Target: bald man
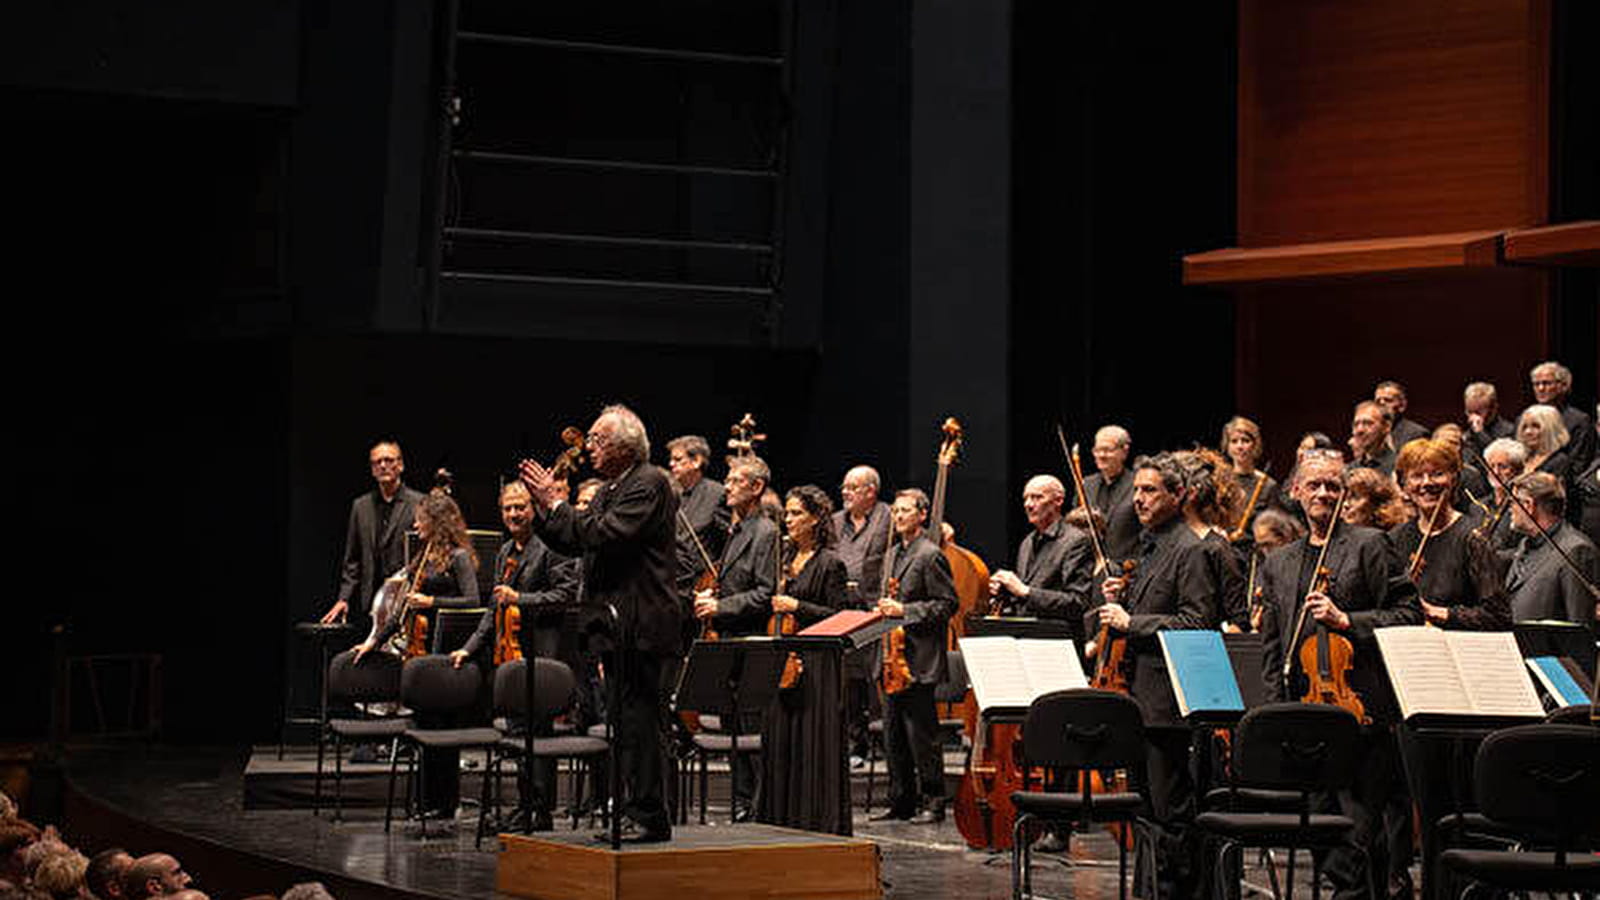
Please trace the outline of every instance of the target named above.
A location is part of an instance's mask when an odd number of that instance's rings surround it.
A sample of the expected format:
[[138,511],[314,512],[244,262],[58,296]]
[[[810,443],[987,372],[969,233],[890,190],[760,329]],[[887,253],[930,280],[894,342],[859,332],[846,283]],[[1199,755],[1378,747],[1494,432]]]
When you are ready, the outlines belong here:
[[123,875],[122,894],[126,900],[143,900],[148,897],[175,894],[188,888],[192,882],[191,876],[183,870],[181,863],[172,855],[161,853],[152,853],[135,859]]
[[851,600],[864,607],[868,601],[875,602],[879,592],[883,560],[889,541],[890,508],[880,497],[881,487],[878,472],[870,466],[858,465],[847,471],[841,486],[841,507],[833,516],[834,531],[837,537],[836,552],[846,566],[848,580],[856,585]]
[[999,613],[1064,619],[1077,624],[1087,608],[1091,591],[1094,556],[1088,533],[1067,523],[1063,517],[1065,491],[1062,482],[1051,474],[1035,475],[1025,485],[1022,497],[1024,512],[1033,530],[1019,545],[1015,570],[1001,569],[991,575],[989,586],[992,603]]

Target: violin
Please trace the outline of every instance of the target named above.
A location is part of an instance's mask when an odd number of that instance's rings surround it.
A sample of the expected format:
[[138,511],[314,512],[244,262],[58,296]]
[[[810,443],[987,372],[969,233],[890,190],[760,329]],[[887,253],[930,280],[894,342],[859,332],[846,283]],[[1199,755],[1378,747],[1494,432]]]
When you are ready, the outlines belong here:
[[[517,636],[520,632],[521,620],[521,610],[515,602],[498,605],[495,614],[495,628],[496,638],[493,651],[493,664],[497,666],[524,658]],[[509,554],[496,585],[509,585],[518,563],[517,557]]]
[[[766,634],[775,637],[794,634],[798,629],[798,616],[794,613],[774,612],[766,625]],[[787,654],[779,685],[781,689],[793,688],[797,685],[803,672],[803,664],[799,655],[792,651]],[[778,571],[776,581],[776,594],[783,595],[790,575],[790,565],[785,565],[782,560],[782,547],[791,541],[785,534],[777,536],[778,549],[776,555]]]
[[[1129,692],[1129,671],[1131,660],[1127,654],[1127,637],[1123,635],[1113,635],[1108,624],[1103,622],[1096,637],[1096,664],[1091,686],[1097,689],[1114,691],[1125,694]],[[1109,579],[1120,584],[1123,589],[1130,583],[1138,562],[1134,560],[1126,560],[1122,562],[1123,574]]]
[[[1349,683],[1348,676],[1353,664],[1354,649],[1350,641],[1342,635],[1332,633],[1325,625],[1317,623],[1315,634],[1306,638],[1300,645],[1299,654],[1302,671],[1306,673],[1308,686],[1302,701],[1338,706],[1345,709],[1364,724],[1371,724],[1360,696]],[[1311,593],[1327,594],[1332,586],[1331,570],[1319,565],[1313,580]]]
[[[882,640],[882,660],[881,687],[884,695],[893,695],[904,691],[913,682],[906,655],[906,634],[903,627],[895,627],[884,634]],[[887,579],[883,596],[890,599],[896,599],[899,589],[899,580],[891,577]]]
[[425,547],[404,589],[403,602],[395,641],[399,643],[398,651],[403,661],[424,655],[428,652],[429,621],[419,608],[414,607],[410,598],[418,589],[429,558],[435,545],[430,541]]

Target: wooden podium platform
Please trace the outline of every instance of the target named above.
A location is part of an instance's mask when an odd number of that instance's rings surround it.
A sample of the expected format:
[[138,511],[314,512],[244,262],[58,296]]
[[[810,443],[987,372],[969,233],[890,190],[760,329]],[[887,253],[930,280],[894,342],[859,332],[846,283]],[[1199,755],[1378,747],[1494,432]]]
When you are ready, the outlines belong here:
[[588,832],[561,832],[533,837],[502,833],[496,872],[497,891],[536,900],[610,900],[647,897],[744,898],[829,898],[833,900],[877,900],[882,896],[879,849],[872,841],[755,824],[732,826],[687,826],[675,828],[673,840],[669,843],[625,846],[619,851],[591,840]]

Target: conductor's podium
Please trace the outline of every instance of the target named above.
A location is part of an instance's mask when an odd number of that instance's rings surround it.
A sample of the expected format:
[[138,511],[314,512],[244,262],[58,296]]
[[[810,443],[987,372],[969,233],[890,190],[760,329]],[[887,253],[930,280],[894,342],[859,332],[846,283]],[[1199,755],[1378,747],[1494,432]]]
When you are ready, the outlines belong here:
[[759,897],[876,900],[882,896],[879,851],[873,841],[757,824],[732,826],[686,826],[675,828],[671,842],[623,846],[619,851],[591,840],[587,832],[559,832],[535,836],[501,834],[495,886],[500,893],[538,900],[609,900],[650,897],[694,897],[698,900]]

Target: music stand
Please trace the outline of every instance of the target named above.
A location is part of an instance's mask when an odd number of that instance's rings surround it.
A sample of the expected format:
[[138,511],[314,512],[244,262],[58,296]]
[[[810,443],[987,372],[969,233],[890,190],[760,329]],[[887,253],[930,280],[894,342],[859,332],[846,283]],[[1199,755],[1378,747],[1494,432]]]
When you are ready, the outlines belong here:
[[974,637],[991,636],[1006,636],[1018,638],[1047,639],[1075,639],[1072,623],[1067,620],[1031,617],[972,616],[966,620],[967,634]]
[[730,738],[730,761],[737,759],[743,712],[763,711],[775,701],[788,650],[766,635],[710,641],[697,640],[686,659],[675,703],[676,710],[690,710],[703,714],[714,714],[733,724],[728,730]]

